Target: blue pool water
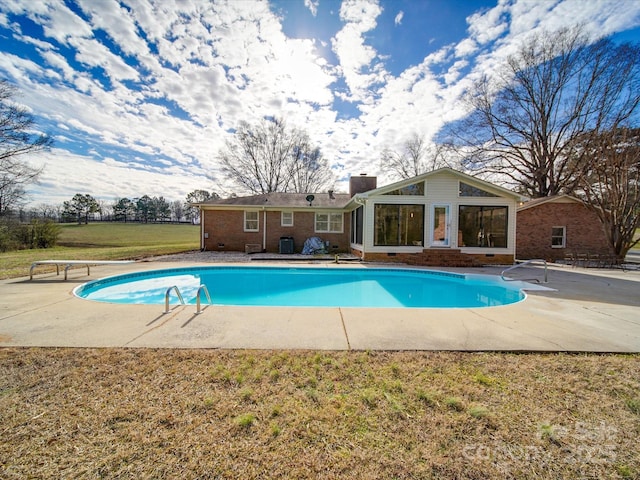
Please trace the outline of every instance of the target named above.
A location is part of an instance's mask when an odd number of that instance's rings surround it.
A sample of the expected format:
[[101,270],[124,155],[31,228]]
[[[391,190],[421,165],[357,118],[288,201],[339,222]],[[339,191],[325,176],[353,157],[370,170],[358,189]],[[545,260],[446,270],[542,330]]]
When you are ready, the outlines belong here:
[[[167,288],[176,285],[187,303],[195,303],[197,291],[201,285],[206,285],[213,304],[255,306],[367,307],[451,308],[458,307],[480,307],[506,305],[523,300],[525,296],[518,286],[494,277],[421,270],[374,268],[328,268],[222,267],[215,266],[168,269],[120,275],[90,282],[75,288],[74,293],[79,297],[95,301],[132,304],[164,304]],[[171,292],[171,304],[177,303],[175,292]],[[205,302],[207,297],[201,293],[201,301]]]

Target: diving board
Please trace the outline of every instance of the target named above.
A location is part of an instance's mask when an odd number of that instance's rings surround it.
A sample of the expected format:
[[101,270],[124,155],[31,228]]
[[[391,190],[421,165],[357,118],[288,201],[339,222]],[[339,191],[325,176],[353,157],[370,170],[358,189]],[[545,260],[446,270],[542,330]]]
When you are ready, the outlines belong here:
[[111,261],[107,260],[42,260],[40,261],[33,262],[30,268],[30,280],[33,280],[33,272],[36,267],[40,265],[56,265],[56,274],[60,275],[60,266],[64,264],[64,280],[67,281],[67,273],[69,268],[75,265],[84,265],[87,269],[87,275],[90,275],[90,265],[113,265],[134,263],[134,260],[121,260],[123,261],[115,260]]

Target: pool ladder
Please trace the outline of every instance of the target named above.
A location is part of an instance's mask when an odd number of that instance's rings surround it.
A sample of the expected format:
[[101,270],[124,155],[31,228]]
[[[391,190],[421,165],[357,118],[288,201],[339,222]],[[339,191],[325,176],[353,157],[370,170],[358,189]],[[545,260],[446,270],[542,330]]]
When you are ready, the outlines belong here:
[[[175,285],[170,287],[166,290],[165,297],[165,311],[162,313],[170,313],[170,303],[169,301],[171,292],[175,290],[177,296],[180,302],[180,304],[185,305],[183,297],[178,287]],[[196,315],[202,313],[201,306],[201,293],[204,292],[208,301],[208,304],[211,305],[212,301],[206,285],[200,285],[197,291],[196,298]]]
[[526,281],[535,281],[539,283],[541,282],[537,278],[531,279],[509,279],[504,277],[505,273],[520,267],[525,266],[534,262],[544,262],[544,283],[548,283],[548,278],[547,261],[544,259],[532,259],[517,264],[513,266],[502,271],[501,276],[504,281],[513,281],[517,280]]

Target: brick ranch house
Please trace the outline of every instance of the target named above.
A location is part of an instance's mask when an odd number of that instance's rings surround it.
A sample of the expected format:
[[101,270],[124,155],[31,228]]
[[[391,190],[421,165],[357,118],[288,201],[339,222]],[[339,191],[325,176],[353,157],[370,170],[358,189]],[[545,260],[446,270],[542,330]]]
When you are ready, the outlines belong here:
[[328,243],[328,251],[338,253],[349,252],[369,261],[390,261],[432,266],[443,265],[469,266],[485,264],[510,264],[514,262],[516,249],[516,208],[523,198],[516,193],[449,168],[443,168],[376,189],[376,177],[360,176],[350,177],[350,194],[339,194],[332,192],[307,194],[277,193],[211,200],[198,204],[201,218],[201,249],[212,251],[281,252],[284,239],[292,240],[295,252],[300,252],[306,239],[315,235]]
[[599,255],[608,254],[610,250],[602,224],[595,213],[587,208],[581,200],[568,195],[562,195],[535,199],[527,202],[518,207],[517,214],[517,229],[516,238],[518,259],[544,259],[548,261],[562,260],[571,255],[597,254]]
[[248,253],[265,252],[280,252],[280,238],[292,239],[295,252],[300,252],[306,239],[316,235],[329,244],[329,250],[339,253],[349,252],[349,215],[345,208],[352,196],[328,192],[311,194],[289,193],[272,193],[223,199],[213,199],[199,204],[201,223],[201,249],[212,251],[244,251]]

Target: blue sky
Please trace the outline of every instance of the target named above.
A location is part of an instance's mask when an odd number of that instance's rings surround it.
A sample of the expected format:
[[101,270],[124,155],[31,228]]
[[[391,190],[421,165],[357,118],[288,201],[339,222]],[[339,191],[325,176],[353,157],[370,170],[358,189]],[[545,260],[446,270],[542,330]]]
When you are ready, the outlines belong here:
[[476,77],[493,70],[528,34],[581,23],[589,33],[633,42],[640,41],[640,1],[634,0],[405,0],[294,0],[213,2],[202,0],[31,0],[0,0],[0,75],[18,87],[22,95],[16,100],[33,112],[40,128],[56,138],[53,151],[29,159],[33,164],[46,166],[40,182],[29,190],[32,204],[59,204],[78,193],[88,193],[111,204],[115,198],[148,195],[181,201],[194,188],[220,192],[234,191],[220,173],[217,154],[239,121],[257,122],[263,116],[282,116],[290,125],[305,129],[329,161],[336,177],[336,190],[346,191],[349,174],[380,175],[379,185],[390,181],[380,172],[379,155],[383,147],[397,148],[415,132],[431,140],[445,123],[465,116],[460,97]]

